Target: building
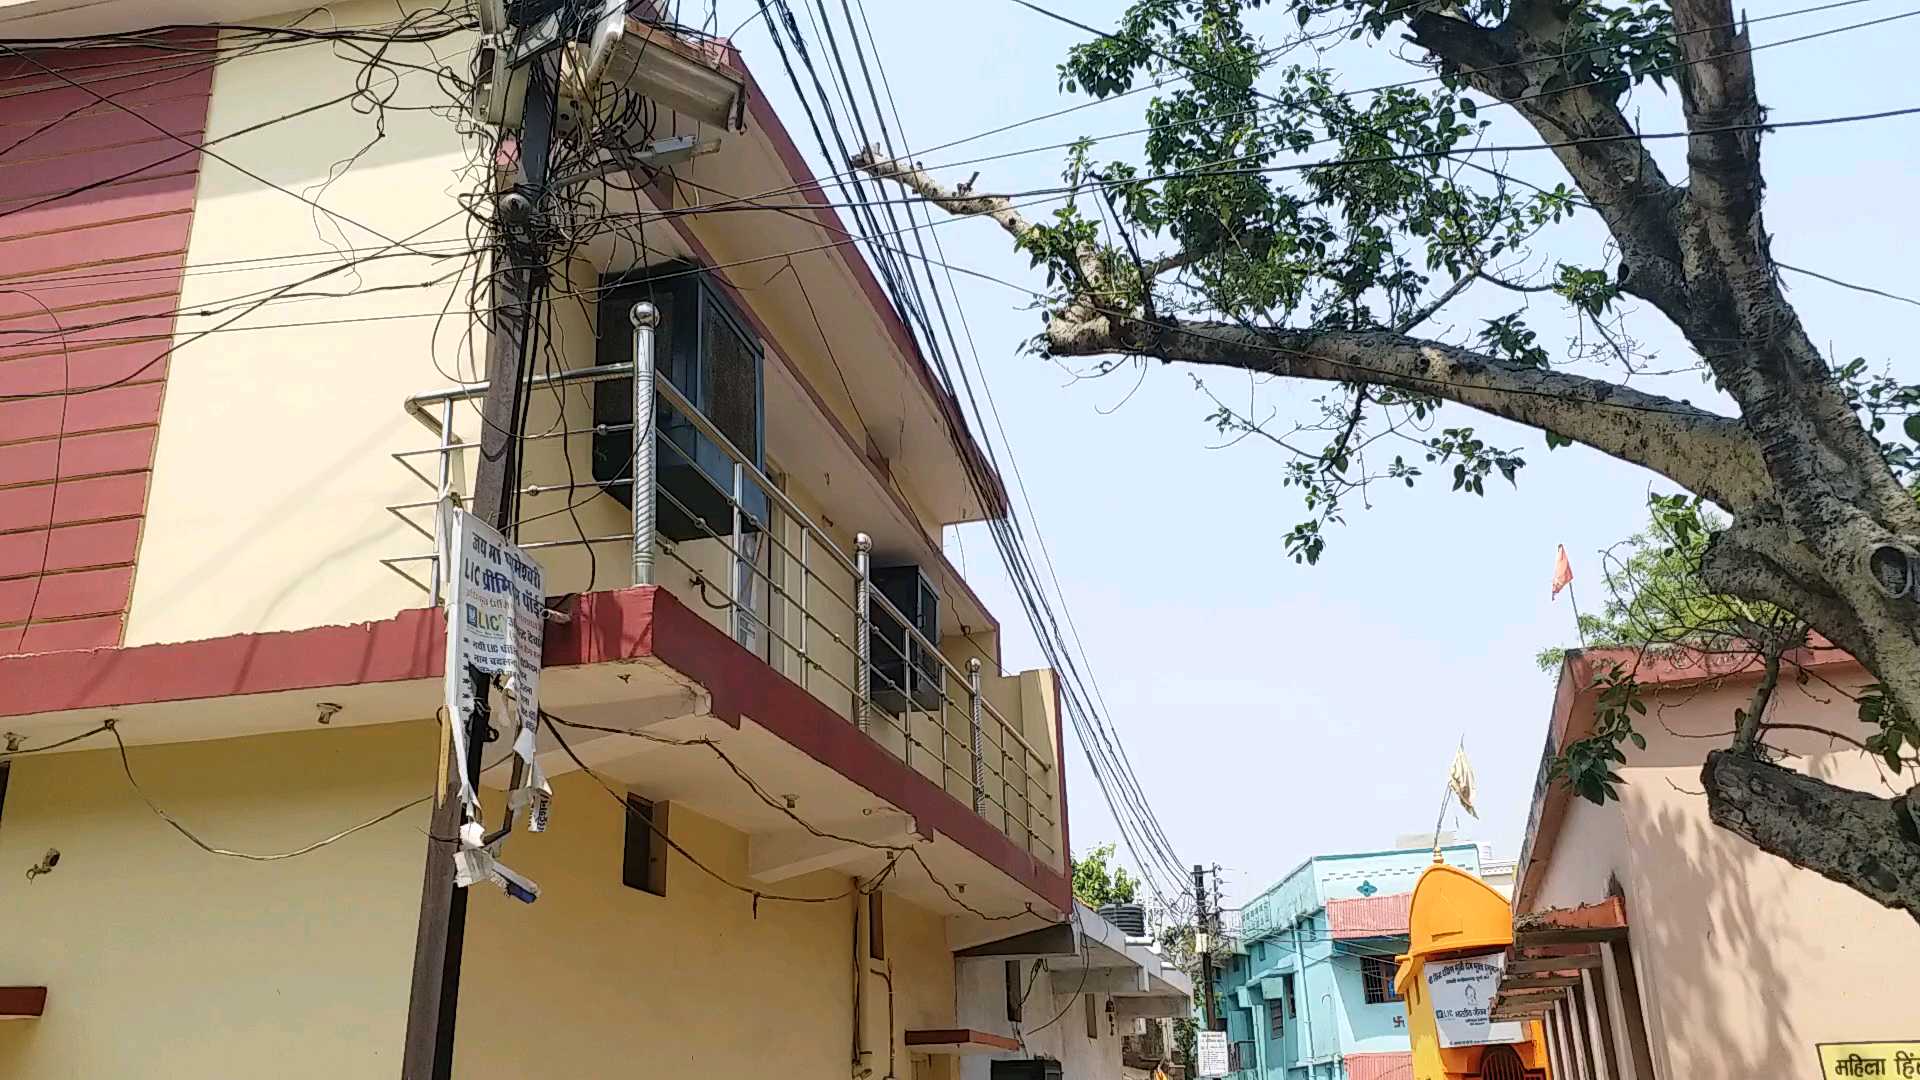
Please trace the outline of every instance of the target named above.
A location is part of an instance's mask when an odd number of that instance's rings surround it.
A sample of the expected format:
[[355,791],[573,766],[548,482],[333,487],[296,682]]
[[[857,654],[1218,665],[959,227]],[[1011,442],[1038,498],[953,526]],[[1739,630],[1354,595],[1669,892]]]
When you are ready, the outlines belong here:
[[[1550,1058],[1541,1022],[1534,1016],[1494,1019],[1493,1009],[1513,939],[1511,907],[1493,883],[1438,861],[1421,874],[1411,899],[1409,945],[1397,968],[1396,982],[1408,1014],[1414,1080],[1547,1080]],[[1544,960],[1515,961],[1515,974],[1528,977],[1538,969],[1547,988],[1562,986]]]
[[960,1080],[992,1080],[996,1062],[1039,1056],[1061,1062],[1063,1076],[1121,1080],[1128,1075],[1150,1077],[1156,1067],[1170,1063],[1172,1044],[1169,1030],[1171,1018],[1191,1016],[1193,1001],[1191,980],[1164,961],[1146,937],[1130,934],[1076,899],[1067,925],[962,950],[958,962],[958,1018],[978,1044],[960,1059]]
[[[963,1025],[983,1008],[965,951],[1052,929],[1041,957],[1088,972],[1103,1061],[1124,1017],[1175,1008],[1176,986],[1101,929],[1073,931],[1058,700],[1051,672],[1001,670],[999,624],[941,552],[942,527],[1002,514],[1005,495],[955,403],[737,52],[628,19],[639,70],[728,98],[718,122],[646,91],[613,119],[644,152],[702,154],[591,188],[591,199],[539,203],[534,220],[570,229],[529,317],[534,372],[517,421],[481,415],[489,300],[480,248],[496,150],[449,79],[493,70],[464,9],[348,1],[318,14],[262,0],[0,1],[0,37],[63,39],[0,55],[0,476],[0,725],[14,754],[0,768],[0,949],[0,1011],[0,1076],[372,1076],[451,1056],[460,1076],[615,1075],[641,1068],[704,1076],[956,1078],[962,1052],[985,1052]],[[443,1006],[415,977],[445,969],[417,944],[450,875],[426,870],[457,842],[427,828],[449,752],[438,501],[474,491],[489,438],[518,451],[519,541],[540,563],[546,596],[537,759],[553,791],[547,831],[509,834],[498,859],[540,890],[531,905],[482,884],[467,901],[452,1044],[417,1038]],[[658,305],[656,398],[635,409],[636,304]],[[781,213],[698,213],[718,192],[788,191]],[[507,822],[504,737],[480,779],[487,827]],[[573,118],[553,153],[585,169],[588,125]],[[1070,999],[1063,973],[1031,1005]],[[1047,1037],[1090,1030],[1076,1013]],[[657,523],[634,539],[637,502]]]
[[[1638,659],[1627,649],[1569,653],[1559,678],[1515,889],[1513,957],[1551,958],[1561,985],[1530,993],[1510,963],[1500,1007],[1545,1020],[1555,1076],[1575,1080],[1674,1080],[1687,1077],[1823,1075],[1823,1056],[1857,1044],[1906,1043],[1870,1052],[1888,1058],[1881,1075],[1894,1075],[1894,1053],[1920,1056],[1915,1009],[1890,987],[1905,986],[1920,957],[1911,917],[1761,851],[1710,821],[1699,778],[1707,751],[1727,745],[1734,709],[1747,707],[1761,672],[1753,657],[1675,652]],[[1794,756],[1793,767],[1833,783],[1885,796],[1907,786],[1846,742],[1790,725],[1848,733],[1861,729],[1850,695],[1872,680],[1858,664],[1837,649],[1804,649],[1787,659],[1805,678],[1782,677],[1768,714],[1768,743]],[[1545,762],[1594,729],[1599,678],[1617,665],[1633,671],[1648,712],[1634,723],[1648,745],[1627,750],[1618,799],[1597,806],[1546,780]]]
[[[1241,909],[1237,949],[1217,975],[1217,995],[1237,1080],[1395,1080],[1412,1076],[1407,1014],[1395,983],[1396,959],[1407,951],[1410,907],[1414,886],[1435,857],[1429,845],[1386,851],[1313,856]],[[1481,850],[1473,843],[1449,843],[1439,850],[1444,862],[1470,873],[1479,871]]]

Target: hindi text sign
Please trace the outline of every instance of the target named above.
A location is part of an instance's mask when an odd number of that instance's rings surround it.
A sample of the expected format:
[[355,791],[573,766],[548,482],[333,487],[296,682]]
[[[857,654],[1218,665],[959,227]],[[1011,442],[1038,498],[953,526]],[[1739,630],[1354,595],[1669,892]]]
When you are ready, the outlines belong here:
[[1516,1021],[1492,1022],[1490,1014],[1504,969],[1505,953],[1495,952],[1440,962],[1429,962],[1424,968],[1441,1047],[1454,1047],[1525,1042],[1526,1038],[1523,1023]]

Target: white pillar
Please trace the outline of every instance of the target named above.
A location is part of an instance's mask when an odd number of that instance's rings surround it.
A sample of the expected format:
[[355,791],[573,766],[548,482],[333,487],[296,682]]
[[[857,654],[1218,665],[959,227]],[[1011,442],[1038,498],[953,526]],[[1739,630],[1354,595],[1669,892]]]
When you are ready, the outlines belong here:
[[1538,1020],[1544,1033],[1553,1080],[1573,1080],[1568,1069],[1561,1036],[1558,1030],[1553,1011],[1549,1011],[1538,1014]]
[[1591,969],[1581,968],[1579,975],[1581,981],[1580,994],[1584,1007],[1589,1037],[1589,1057],[1593,1064],[1594,1080],[1613,1080],[1609,1066],[1610,1051],[1609,1046],[1610,1034],[1603,1020],[1593,982]]
[[1603,943],[1599,949],[1602,960],[1602,981],[1611,1027],[1612,1044],[1615,1050],[1614,1058],[1619,1074],[1618,1080],[1652,1080],[1652,1077],[1640,1077],[1636,1068],[1634,1050],[1628,1032],[1633,1019],[1629,1016],[1622,994],[1614,953],[1608,944]]

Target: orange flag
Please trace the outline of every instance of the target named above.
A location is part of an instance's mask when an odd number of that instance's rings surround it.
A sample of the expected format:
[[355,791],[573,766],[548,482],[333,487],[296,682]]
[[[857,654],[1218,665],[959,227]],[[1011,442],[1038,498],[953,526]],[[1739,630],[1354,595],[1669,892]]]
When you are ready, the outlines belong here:
[[1563,545],[1559,545],[1552,582],[1552,595],[1555,599],[1560,590],[1569,586],[1573,579],[1573,574]]

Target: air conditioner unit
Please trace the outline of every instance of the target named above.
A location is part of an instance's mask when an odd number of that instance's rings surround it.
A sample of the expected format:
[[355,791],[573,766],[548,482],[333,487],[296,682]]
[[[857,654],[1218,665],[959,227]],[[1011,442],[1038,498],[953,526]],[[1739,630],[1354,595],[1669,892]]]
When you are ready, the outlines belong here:
[[[906,627],[880,604],[871,605],[869,644],[873,675],[870,694],[873,705],[897,717],[908,711],[940,712],[942,703],[943,670],[939,657],[908,632]],[[874,568],[869,573],[874,588],[900,611],[927,642],[938,644],[939,636],[939,596],[930,581],[918,566],[909,564]]]
[[994,1060],[990,1064],[990,1080],[1062,1080],[1063,1075],[1061,1062],[1048,1058],[1029,1058],[1025,1059]]
[[[626,363],[634,359],[629,311],[640,300],[652,300],[660,315],[655,337],[656,378],[672,385],[755,469],[764,470],[761,344],[697,265],[673,263],[601,278],[596,363]],[[657,529],[675,542],[730,537],[733,517],[734,458],[683,414],[661,400],[650,419],[656,431]],[[593,476],[612,497],[631,507],[634,407],[631,379],[594,383]],[[758,532],[770,519],[770,499],[758,484],[746,477],[739,492],[745,532]]]

